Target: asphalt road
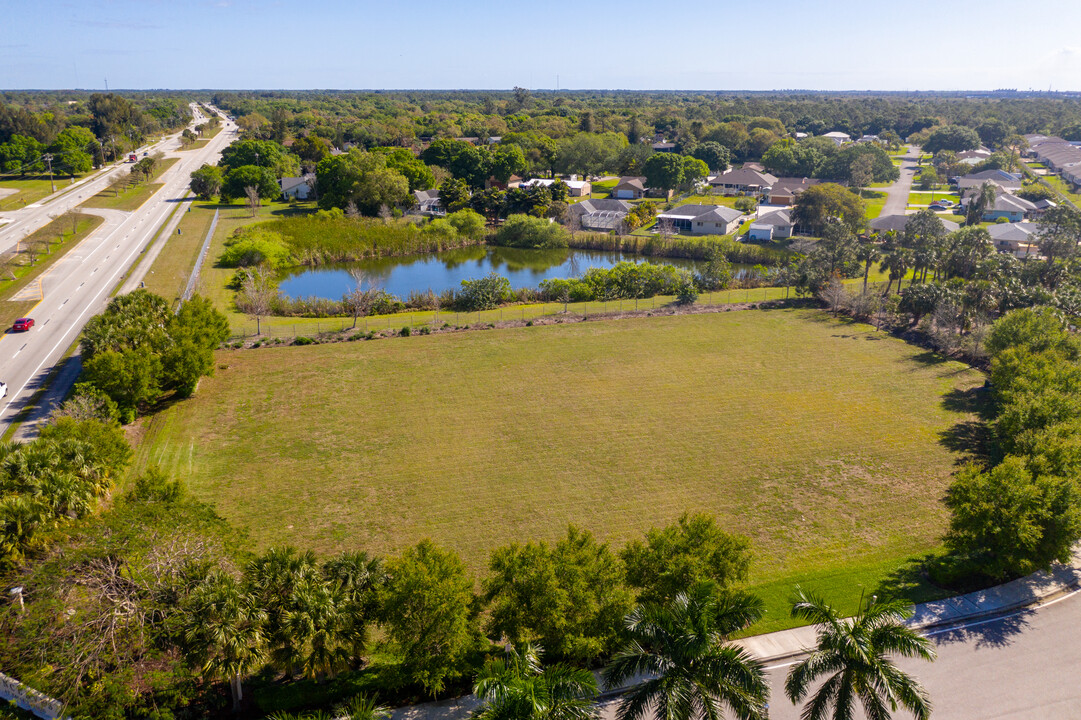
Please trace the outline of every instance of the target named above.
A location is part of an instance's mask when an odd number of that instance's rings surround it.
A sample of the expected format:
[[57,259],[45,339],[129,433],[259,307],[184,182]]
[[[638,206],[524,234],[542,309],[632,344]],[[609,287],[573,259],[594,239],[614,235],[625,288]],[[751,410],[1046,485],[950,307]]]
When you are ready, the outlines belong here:
[[901,162],[899,179],[885,190],[887,197],[880,216],[897,215],[904,215],[907,207],[909,194],[917,171],[917,165],[920,149],[912,145],[908,145],[906,154],[902,158]]
[[[37,202],[15,210],[0,212],[0,252],[8,251],[24,238],[47,224],[54,218],[76,207],[106,188],[118,178],[130,172],[130,163],[120,162],[96,172],[72,185],[68,178],[58,177],[56,181],[57,192]],[[156,143],[139,148],[136,152],[140,157],[145,153],[167,152],[180,147],[179,134],[173,134]],[[197,104],[192,103],[193,116],[192,127],[207,119]]]
[[[900,660],[900,667],[918,677],[931,696],[934,720],[1054,720],[1081,717],[1081,595],[1075,593],[1032,610],[1024,610],[998,619],[973,621],[953,629],[932,631],[930,635],[939,656],[935,662]],[[782,687],[790,664],[771,666],[769,672],[771,688],[770,716],[771,720],[798,720],[801,709],[787,701]],[[602,708],[601,718],[615,718],[615,703],[609,703]],[[894,717],[907,719],[912,716],[899,710]]]
[[5,332],[0,338],[0,379],[8,384],[9,393],[0,403],[0,433],[5,432],[15,416],[44,383],[53,367],[77,339],[85,322],[101,310],[125,273],[134,265],[187,190],[191,172],[206,162],[215,163],[221,150],[235,139],[234,125],[223,118],[223,130],[203,148],[182,153],[179,161],[158,179],[165,185],[137,210],[130,212],[112,210],[86,209],[105,218],[105,222],[93,233],[69,251],[42,277],[41,290],[42,299],[29,314],[35,321],[35,327],[24,333]]

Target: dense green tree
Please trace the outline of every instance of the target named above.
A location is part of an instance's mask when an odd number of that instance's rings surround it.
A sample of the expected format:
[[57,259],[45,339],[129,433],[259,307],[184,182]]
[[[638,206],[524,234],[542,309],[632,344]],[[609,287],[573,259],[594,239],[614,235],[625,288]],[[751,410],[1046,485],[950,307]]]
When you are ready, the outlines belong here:
[[501,145],[494,149],[491,154],[491,173],[494,178],[501,183],[506,184],[512,175],[521,175],[525,173],[528,166],[522,149],[516,145]]
[[620,152],[627,146],[626,137],[620,133],[580,133],[560,143],[553,160],[553,166],[556,171],[563,173],[576,173],[583,177],[602,173],[615,165]]
[[843,186],[832,183],[822,183],[808,188],[797,196],[792,211],[792,219],[797,224],[808,228],[815,233],[821,233],[831,218],[839,218],[854,234],[862,231],[866,223],[864,203],[860,197]]
[[201,200],[207,201],[220,193],[224,184],[224,177],[221,168],[204,163],[199,169],[191,173],[190,189]]
[[330,147],[328,142],[324,139],[316,135],[308,135],[308,136],[297,138],[289,150],[296,155],[302,160],[312,163],[317,163],[322,160],[330,154]]
[[74,126],[66,128],[59,133],[55,141],[50,145],[49,150],[53,155],[52,165],[54,172],[58,173],[82,174],[90,171],[93,166],[93,157],[97,147],[97,139],[88,129]]
[[676,522],[661,529],[653,528],[647,533],[645,542],[636,540],[627,544],[620,553],[626,567],[628,584],[640,590],[640,600],[644,602],[665,602],[699,582],[710,581],[724,587],[745,580],[750,566],[749,542],[744,538],[723,532],[710,515],[685,513]]
[[254,187],[262,200],[275,199],[281,196],[281,189],[277,179],[274,174],[269,168],[252,165],[246,165],[229,170],[224,179],[221,191],[222,199],[232,199],[245,197],[247,187]]
[[1054,562],[1069,562],[1074,544],[1081,538],[1081,494],[1073,480],[1049,476],[1033,476],[1024,458],[1008,455],[1001,463],[987,471],[970,465],[957,474],[946,497],[946,505],[951,510],[950,526],[946,536],[947,546],[974,563],[981,573],[994,580],[1003,580],[1047,568]]
[[709,170],[716,174],[724,173],[731,162],[731,153],[729,149],[723,145],[714,141],[708,141],[699,144],[694,148],[690,154],[694,157],[705,162]]
[[769,689],[762,666],[747,651],[726,642],[727,637],[757,620],[761,615],[761,600],[741,593],[717,595],[708,587],[699,586],[678,594],[664,605],[646,605],[635,610],[626,619],[627,642],[604,669],[603,678],[607,688],[621,687],[630,680],[644,678],[621,696],[616,714],[617,720],[640,720],[650,713],[667,720],[721,719],[727,706],[739,720],[766,720]]
[[975,130],[968,127],[955,125],[949,125],[940,127],[930,132],[922,148],[924,152],[936,153],[942,150],[950,150],[956,152],[977,149],[980,145],[980,137]]
[[819,177],[839,182],[846,182],[858,185],[852,169],[859,167],[866,167],[866,162],[870,162],[869,173],[872,182],[893,182],[899,177],[899,170],[893,164],[887,152],[879,146],[871,143],[852,143],[845,146],[824,161],[818,171]]
[[666,190],[673,190],[684,183],[685,173],[684,157],[673,153],[655,153],[644,163],[643,170],[646,179],[646,183],[648,187]]
[[433,695],[442,690],[448,678],[459,674],[464,655],[475,643],[478,635],[477,621],[473,608],[473,584],[457,554],[436,547],[430,540],[425,540],[387,562],[388,579],[382,598],[384,625],[389,636],[400,647],[403,669],[411,680],[421,685]]
[[25,175],[32,172],[41,172],[45,170],[45,164],[42,158],[45,153],[45,146],[35,138],[21,135],[13,135],[6,143],[0,144],[0,171],[9,174]]
[[861,704],[865,717],[888,720],[901,706],[920,720],[927,720],[931,713],[931,702],[926,692],[916,680],[896,667],[890,655],[934,661],[936,655],[930,642],[903,624],[912,611],[898,601],[871,601],[862,605],[855,618],[844,618],[832,607],[816,595],[797,589],[797,598],[792,611],[793,617],[816,624],[817,631],[816,647],[809,656],[792,667],[785,682],[785,693],[794,704],[811,695],[802,713],[804,720],[854,720],[857,716],[856,704]]
[[435,185],[435,178],[433,173],[420,159],[415,156],[411,150],[404,148],[377,148],[376,152],[386,155],[386,167],[399,173],[408,180],[409,191],[429,189]]
[[513,642],[536,641],[549,648],[557,657],[580,663],[587,663],[613,650],[623,617],[631,610],[633,598],[623,584],[622,566],[606,545],[597,543],[592,535],[570,526],[566,537],[552,548],[545,543],[512,544],[495,550],[489,562],[489,574],[484,583],[484,600],[489,606],[488,633],[495,637],[506,637]]
[[452,213],[460,211],[468,207],[469,201],[471,196],[469,188],[464,181],[456,178],[447,178],[439,187],[439,191],[440,203],[447,211]]
[[352,202],[366,214],[375,215],[382,206],[393,207],[405,205],[411,202],[408,180],[399,172],[387,167],[387,157],[380,153],[369,153],[355,148],[345,154],[326,158],[317,166],[317,181],[319,189],[319,206],[326,209],[335,207],[344,208]]
[[[227,171],[246,166],[255,166],[269,169],[273,172],[284,162],[284,158],[288,153],[287,149],[279,143],[269,140],[257,140],[244,138],[236,141],[224,148],[218,165]],[[282,173],[277,173],[275,177],[281,177]]]
[[1060,259],[1067,260],[1078,255],[1078,244],[1081,240],[1081,212],[1067,205],[1061,205],[1045,211],[1038,220],[1039,228],[1037,236],[1041,253],[1045,256],[1047,263],[1051,264]]
[[1006,139],[1013,134],[1012,130],[1008,124],[997,118],[992,117],[985,120],[978,125],[975,130],[983,144],[989,147],[994,148],[1002,147]]

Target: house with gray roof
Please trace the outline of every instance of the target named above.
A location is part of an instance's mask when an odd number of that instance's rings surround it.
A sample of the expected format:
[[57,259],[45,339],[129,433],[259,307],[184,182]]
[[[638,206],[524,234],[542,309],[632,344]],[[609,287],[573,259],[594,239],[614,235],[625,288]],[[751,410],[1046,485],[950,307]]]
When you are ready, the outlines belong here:
[[621,177],[619,181],[613,188],[610,194],[612,198],[619,199],[640,199],[646,196],[647,189],[645,184],[646,180],[645,177],[628,176],[626,177]]
[[[996,198],[992,206],[986,209],[981,220],[985,222],[994,222],[1001,218],[1005,218],[1010,223],[1018,223],[1037,211],[1035,204],[1000,188],[996,188]],[[960,204],[966,207],[972,202],[976,201],[980,193],[980,188],[971,188],[967,193],[963,195]]]
[[623,200],[613,199],[590,199],[569,205],[567,211],[570,216],[576,218],[576,222],[582,229],[607,232],[613,230],[619,230],[623,221],[633,207],[631,203]]
[[717,192],[727,195],[749,195],[764,196],[778,179],[774,176],[764,172],[743,168],[731,170],[710,180],[709,184]]
[[306,200],[315,196],[316,178],[315,174],[306,174],[300,177],[283,177],[280,181],[282,196],[286,199]]
[[791,237],[794,227],[789,212],[785,210],[778,210],[764,214],[752,222],[748,231],[748,238],[752,240],[769,241],[774,239]]
[[768,200],[770,205],[790,205],[794,203],[796,196],[808,188],[820,183],[819,179],[803,178],[779,178],[772,185],[768,193]]
[[439,193],[438,189],[430,189],[428,190],[417,190],[413,191],[415,202],[415,211],[422,215],[435,216],[441,216],[446,214],[445,210],[440,204]]
[[676,232],[694,235],[727,235],[735,233],[738,229],[744,214],[737,210],[723,206],[715,205],[681,205],[658,215],[658,223],[669,222]]
[[1021,222],[1019,223],[1005,223],[993,225],[987,228],[995,247],[1000,252],[1009,253],[1021,258],[1039,256],[1038,239],[1038,226],[1034,223]]
[[[869,227],[872,232],[876,234],[892,231],[900,234],[904,232],[910,219],[915,215],[896,214],[881,216],[870,221]],[[941,220],[947,232],[954,232],[960,228],[959,224],[949,221]]]

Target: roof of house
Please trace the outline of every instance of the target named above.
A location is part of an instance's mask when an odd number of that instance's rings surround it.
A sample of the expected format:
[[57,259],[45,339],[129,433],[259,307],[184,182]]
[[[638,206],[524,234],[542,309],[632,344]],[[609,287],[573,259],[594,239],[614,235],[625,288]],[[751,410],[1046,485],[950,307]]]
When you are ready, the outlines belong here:
[[570,205],[569,211],[575,214],[580,214],[584,215],[598,213],[628,213],[634,206],[627,201],[614,199],[591,199]]
[[[881,216],[870,221],[869,225],[872,230],[876,232],[881,232],[894,231],[899,233],[904,231],[909,220],[915,216],[909,215],[898,214]],[[948,232],[953,232],[959,229],[960,226],[956,223],[950,221],[942,220],[944,226]]]
[[757,218],[751,225],[752,228],[760,226],[777,226],[788,227],[792,225],[791,219],[789,213],[784,210],[780,210],[771,212]]
[[1020,183],[1020,176],[998,169],[989,169],[961,177],[960,180],[992,180],[1008,184],[1013,182]]
[[1052,208],[1057,207],[1056,203],[1050,200],[1045,198],[1034,202],[1033,204],[1037,210],[1044,210]]
[[676,145],[675,143],[667,142],[656,142],[652,144],[652,148],[656,151],[670,150],[675,149]]
[[1032,236],[1037,232],[1038,226],[1033,223],[1004,223],[1000,224],[994,224],[988,227],[988,231],[992,238],[997,241],[1027,242],[1036,240]]
[[631,188],[644,191],[646,178],[644,177],[626,176],[620,178],[618,183],[614,187],[613,189]]
[[839,139],[850,139],[850,135],[846,133],[838,131],[830,131],[832,132],[825,133],[822,137],[832,138]]
[[712,221],[722,221],[727,224],[743,216],[743,212],[721,205],[693,205],[689,204],[676,207],[664,213],[658,214],[658,218],[693,220],[701,222]]
[[710,184],[746,186],[769,187],[773,185],[778,179],[771,174],[744,168],[741,169],[731,170],[714,178]]
[[284,193],[302,185],[307,185],[311,188],[311,184],[314,179],[314,175],[309,174],[299,177],[282,177],[280,181],[282,192]]
[[1006,192],[997,194],[993,210],[1004,212],[1029,212],[1035,210],[1036,206],[1032,202]]
[[438,201],[439,197],[439,193],[438,189],[431,189],[427,190],[414,190],[413,193],[418,203],[422,203],[428,201]]
[[771,194],[777,195],[782,194],[789,194],[794,195],[812,186],[820,183],[820,180],[809,178],[778,178],[773,184],[771,188]]
[[746,162],[742,164],[741,168],[747,170],[752,170],[760,172],[765,172],[765,166],[760,163],[751,161],[753,162]]

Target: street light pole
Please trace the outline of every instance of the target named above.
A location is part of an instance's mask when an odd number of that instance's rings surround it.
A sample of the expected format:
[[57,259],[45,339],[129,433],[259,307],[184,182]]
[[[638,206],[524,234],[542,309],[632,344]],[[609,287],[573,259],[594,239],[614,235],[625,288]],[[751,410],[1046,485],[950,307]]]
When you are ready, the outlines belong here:
[[51,187],[51,192],[55,194],[55,184],[53,181],[52,169],[51,164],[53,158],[53,154],[46,154],[42,156],[47,165]]

